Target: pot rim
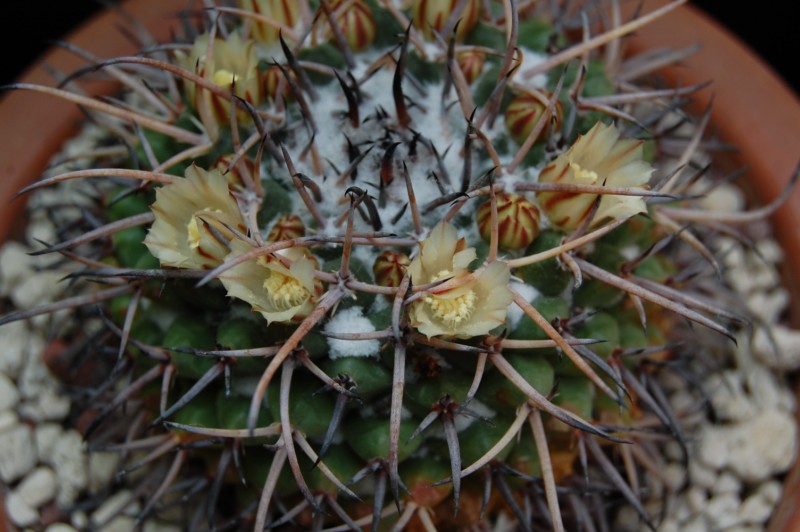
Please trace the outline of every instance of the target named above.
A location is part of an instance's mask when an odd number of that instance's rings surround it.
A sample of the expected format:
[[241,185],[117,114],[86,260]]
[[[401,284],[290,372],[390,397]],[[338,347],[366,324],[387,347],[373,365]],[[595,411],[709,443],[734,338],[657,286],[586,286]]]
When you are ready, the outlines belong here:
[[[39,178],[54,154],[58,152],[64,142],[78,131],[85,116],[74,104],[53,97],[22,90],[12,90],[0,95],[0,136],[0,200],[0,242],[4,242],[21,224],[14,222],[24,217],[24,200],[14,200],[15,193],[25,185]],[[120,28],[128,26],[131,19],[141,23],[157,41],[165,40],[181,24],[177,15],[187,6],[186,0],[125,0],[118,8],[102,10],[75,29],[63,40],[102,58],[130,55],[138,52],[138,48]],[[42,54],[22,75],[16,82],[53,86],[52,68],[61,73],[69,73],[86,66],[86,61],[63,48],[55,47]],[[89,96],[112,95],[118,86],[115,82],[86,79],[77,80],[77,86]],[[13,131],[8,128],[7,124],[15,124]]]

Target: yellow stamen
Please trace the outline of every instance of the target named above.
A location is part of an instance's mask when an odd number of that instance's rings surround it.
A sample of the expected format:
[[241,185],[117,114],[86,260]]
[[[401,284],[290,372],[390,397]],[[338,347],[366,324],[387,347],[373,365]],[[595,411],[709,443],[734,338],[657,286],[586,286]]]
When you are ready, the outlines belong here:
[[575,179],[587,179],[591,182],[588,184],[595,184],[599,179],[599,178],[596,172],[590,170],[584,169],[576,163],[570,162],[569,164],[573,172]]
[[200,243],[200,233],[196,216],[192,216],[187,226],[187,241],[191,249],[195,249],[199,247]]
[[213,76],[213,82],[217,85],[223,87],[229,87],[238,80],[239,76],[225,69],[220,69],[215,72]]
[[[475,306],[476,296],[472,289],[463,294],[454,298],[445,298],[440,296],[432,295],[427,296],[422,300],[428,305],[435,316],[451,328],[470,318]],[[447,270],[443,270],[436,275],[431,281],[434,282],[451,276],[453,273]]]
[[297,279],[272,270],[267,278],[263,283],[263,287],[271,303],[278,309],[282,310],[299,305],[305,301],[310,296],[309,292]]
[[[197,249],[200,245],[201,237],[197,214],[192,216],[187,225],[187,241],[191,249]],[[222,214],[222,210],[218,209],[205,208],[200,212],[213,212]]]

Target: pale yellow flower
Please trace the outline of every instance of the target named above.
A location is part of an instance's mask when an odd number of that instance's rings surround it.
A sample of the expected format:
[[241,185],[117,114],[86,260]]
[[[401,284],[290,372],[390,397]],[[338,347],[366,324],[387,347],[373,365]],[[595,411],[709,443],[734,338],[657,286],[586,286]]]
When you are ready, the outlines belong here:
[[[253,310],[261,313],[268,322],[286,322],[304,318],[314,309],[319,298],[323,292],[323,284],[314,277],[314,271],[318,268],[318,264],[312,255],[303,247],[294,247],[274,253],[281,257],[269,255],[241,263],[225,271],[220,278],[227,291],[229,296],[238,298],[252,305]],[[250,245],[237,239],[232,244],[232,256],[241,255],[253,249]],[[286,266],[281,259],[287,261]]]
[[[598,122],[586,135],[580,136],[572,146],[541,171],[538,181],[544,183],[567,183],[616,187],[640,188],[648,183],[653,170],[649,163],[643,161],[643,141],[634,139],[620,139],[620,132],[616,127]],[[555,192],[540,192],[537,197],[540,206],[553,224],[566,231],[575,230],[589,213],[596,198],[596,194],[559,191]],[[641,196],[606,195],[602,197],[598,209],[591,222],[592,227],[610,218],[619,219],[646,211],[646,204]]]
[[[178,53],[178,62],[180,66],[207,79],[228,92],[233,87],[235,95],[257,107],[263,101],[263,85],[259,72],[254,40],[243,40],[237,33],[233,32],[225,39],[218,38],[213,41],[211,49],[212,53],[208,56],[209,44],[209,34],[203,34],[197,37],[188,56],[183,53]],[[220,123],[227,123],[230,119],[230,98],[214,95],[204,90],[198,90],[193,82],[187,82],[186,87],[188,97],[196,109],[200,109],[203,104],[200,98],[207,98],[214,116]],[[249,114],[242,110],[237,114],[240,120],[249,120]]]
[[246,226],[236,200],[231,194],[227,179],[217,170],[207,171],[193,165],[186,170],[184,178],[176,177],[173,182],[157,189],[155,203],[150,207],[156,217],[144,242],[151,254],[160,260],[162,266],[195,269],[211,269],[219,265],[230,251],[229,242],[234,236],[234,231],[246,233]]
[[431,232],[430,236],[420,244],[419,254],[407,268],[414,284],[421,285],[445,279],[464,280],[466,276],[474,277],[454,288],[434,289],[427,295],[411,304],[409,312],[410,324],[428,337],[439,336],[466,338],[483,335],[505,322],[508,307],[512,301],[512,295],[507,286],[510,276],[508,265],[502,262],[494,262],[474,273],[469,271],[468,266],[476,257],[475,249],[467,247],[466,241],[458,236],[454,226],[442,221]]

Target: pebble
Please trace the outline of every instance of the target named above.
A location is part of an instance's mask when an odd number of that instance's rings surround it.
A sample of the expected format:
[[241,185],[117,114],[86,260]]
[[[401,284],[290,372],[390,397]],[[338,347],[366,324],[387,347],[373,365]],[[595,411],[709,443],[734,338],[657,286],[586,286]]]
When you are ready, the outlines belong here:
[[663,470],[663,475],[668,485],[668,488],[673,491],[678,491],[683,486],[687,479],[687,472],[685,467],[683,464],[675,463],[669,463]]
[[687,502],[683,498],[678,498],[674,503],[675,506],[669,515],[670,515],[676,520],[681,523],[689,519],[692,514]]
[[[133,493],[128,490],[121,490],[107,498],[103,503],[91,516],[90,520],[93,526],[98,527],[103,527],[103,530],[108,530],[110,526],[110,521],[117,515],[123,512],[135,515],[139,510],[138,504],[134,499]],[[133,530],[132,526],[129,530]]]
[[728,432],[727,439],[730,452],[729,468],[745,482],[761,482],[787,470],[792,463],[797,445],[797,425],[795,419],[787,413],[776,410],[766,410],[753,419],[743,423]]
[[776,505],[781,497],[783,489],[781,483],[775,480],[770,480],[763,483],[758,487],[757,492],[760,495],[771,505]]
[[135,529],[136,520],[134,518],[126,516],[118,516],[105,525],[102,529],[105,532],[129,532]]
[[698,400],[688,390],[684,389],[675,393],[669,398],[670,404],[675,412],[687,411],[691,411],[695,409]]
[[19,321],[6,324],[0,327],[0,344],[2,348],[0,359],[0,374],[4,374],[12,379],[16,379],[19,375],[30,348],[30,334],[26,326],[25,322]]
[[14,384],[9,377],[1,373],[0,374],[0,411],[8,410],[14,408],[19,401],[19,394]]
[[658,532],[680,532],[681,529],[678,523],[674,520],[668,517],[663,521],[660,524],[657,529]]
[[55,474],[49,467],[38,467],[24,478],[16,490],[25,503],[32,508],[37,509],[45,503],[51,501],[56,494],[57,486],[57,479]]
[[783,250],[776,240],[768,238],[766,239],[759,239],[756,243],[756,248],[763,261],[772,265],[782,263],[784,256]]
[[640,529],[642,523],[640,517],[633,507],[629,506],[625,506],[621,508],[616,517],[613,529],[621,532],[636,531]]
[[715,484],[712,488],[712,492],[716,494],[733,493],[738,494],[742,488],[742,484],[741,480],[729,472],[725,471],[719,475]]
[[28,254],[29,250],[25,245],[15,241],[9,241],[0,248],[0,295],[7,296],[10,294],[12,288],[22,279],[28,276],[31,269],[31,258]]
[[32,430],[26,425],[19,424],[12,428],[0,433],[0,480],[8,484],[22,477],[36,465],[36,455],[33,441]]
[[740,248],[735,248],[726,254],[723,261],[728,268],[725,273],[725,278],[739,293],[744,295],[761,290],[769,290],[780,285],[780,275],[772,264],[766,263],[759,257],[751,253],[746,252]]
[[100,493],[113,479],[118,469],[120,458],[117,453],[105,452],[93,452],[88,455],[89,478],[88,485],[89,493]]
[[706,467],[697,460],[692,460],[689,464],[689,478],[694,486],[700,486],[701,488],[712,489],[717,482],[717,473],[713,467],[711,468]]
[[744,206],[745,201],[743,192],[737,187],[728,183],[721,183],[706,193],[698,202],[702,207],[709,210],[728,211],[736,211],[741,210]]
[[68,397],[60,395],[55,387],[51,386],[47,386],[31,401],[24,403],[20,408],[20,414],[25,418],[37,422],[62,420],[69,414],[71,403]]
[[685,497],[688,504],[689,508],[693,515],[696,515],[702,513],[705,507],[707,499],[706,491],[702,488],[698,486],[692,486],[687,491]]
[[52,423],[40,423],[36,428],[34,435],[37,453],[40,461],[52,465],[53,448],[63,432],[63,429],[60,424]]
[[86,488],[88,481],[88,475],[87,471],[88,461],[84,449],[84,444],[81,436],[76,430],[69,430],[56,440],[52,453],[52,464],[57,475],[59,488],[56,500],[59,506],[63,508],[73,504],[82,490]]
[[180,527],[156,521],[150,520],[145,523],[144,527],[143,532],[182,532],[182,529]]
[[16,412],[9,410],[4,411],[0,411],[0,433],[1,433],[19,424],[19,418]]
[[26,229],[26,240],[34,245],[33,243],[40,242],[57,242],[59,239],[58,235],[52,222],[47,218],[41,215],[38,216],[34,215],[31,218]]
[[709,530],[705,517],[702,515],[698,515],[683,525],[682,532],[708,532]]
[[19,309],[24,310],[31,309],[44,304],[52,302],[55,299],[62,293],[66,285],[63,281],[64,276],[64,272],[50,271],[38,272],[36,276],[28,276],[12,288],[10,296],[15,306]]
[[787,403],[786,393],[776,376],[768,370],[762,366],[752,364],[747,371],[746,381],[753,403],[760,410],[778,410],[789,411],[793,410],[793,399],[789,398]]
[[777,289],[770,291],[765,290],[753,292],[747,295],[747,303],[748,307],[753,314],[759,316],[761,320],[767,323],[774,323],[778,321],[787,305],[789,300],[789,295],[787,291],[782,289]]
[[45,530],[45,532],[78,532],[78,530],[71,526],[67,524],[63,523],[55,523],[48,526]]
[[[700,432],[700,444],[697,450],[697,460],[698,464],[692,464],[692,466],[698,466],[702,464],[708,468],[713,469],[722,469],[729,460],[728,455],[730,451],[724,437],[726,428],[707,427]],[[692,478],[692,482],[701,482],[703,477],[697,477],[693,473]],[[699,485],[710,488],[705,482]],[[690,465],[690,472],[692,471]]]
[[39,515],[37,511],[26,504],[18,493],[11,491],[6,495],[6,508],[8,515],[12,522],[18,526],[23,527],[30,526],[39,520]]
[[745,393],[743,379],[738,371],[728,370],[720,374],[710,376],[705,385],[705,389],[709,395],[710,401],[717,418],[723,421],[737,421],[751,418],[757,411],[748,399],[748,395]]
[[30,349],[27,356],[21,373],[17,380],[17,387],[23,399],[34,399],[43,391],[45,387],[57,387],[56,381],[42,361],[43,349],[43,344],[39,350]]
[[759,327],[754,334],[752,345],[753,352],[758,359],[770,368],[789,371],[800,367],[800,331],[776,324],[770,327],[769,334],[765,327]]
[[715,496],[708,501],[705,512],[708,519],[712,524],[712,530],[726,529],[738,523],[738,518],[737,511],[740,505],[740,500],[737,494],[729,493],[724,493]]
[[760,524],[766,522],[773,510],[773,505],[768,501],[759,493],[755,493],[744,500],[739,508],[737,515],[739,521],[745,523]]
[[665,457],[671,460],[678,462],[682,461],[684,457],[683,451],[681,445],[676,441],[669,441],[664,445],[663,449]]
[[71,523],[75,528],[79,530],[83,530],[88,529],[89,525],[89,519],[86,513],[80,510],[74,511],[71,516]]

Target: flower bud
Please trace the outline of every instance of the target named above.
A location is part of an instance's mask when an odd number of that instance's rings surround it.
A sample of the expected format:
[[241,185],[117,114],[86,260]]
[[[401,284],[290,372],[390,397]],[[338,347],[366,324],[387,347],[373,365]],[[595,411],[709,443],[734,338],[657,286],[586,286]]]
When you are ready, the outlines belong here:
[[[499,247],[509,250],[525,249],[539,235],[540,211],[522,195],[506,193],[500,193],[496,195]],[[484,240],[489,241],[491,233],[491,202],[486,200],[477,210],[476,214],[479,231]]]
[[265,16],[273,20],[276,24],[272,25],[259,21],[252,21],[251,32],[251,37],[266,44],[271,44],[278,41],[278,37],[280,28],[291,28],[295,26],[300,18],[300,8],[301,2],[294,0],[240,0],[239,3],[244,10]]
[[233,167],[231,165],[235,155],[231,153],[220,156],[213,165],[211,169],[218,171],[227,178],[228,182],[231,186],[243,186],[244,182],[243,175],[243,171],[248,172],[251,177],[255,174],[255,163],[248,157],[244,157],[239,159]]
[[[523,144],[542,116],[548,104],[547,96],[536,93],[523,93],[515,96],[508,105],[505,114],[505,123],[510,134],[519,144]],[[555,131],[560,130],[562,119],[562,107],[559,101],[555,103]],[[542,140],[549,130],[547,126],[541,130],[537,140]]]
[[[230,106],[234,95],[257,107],[263,99],[263,83],[260,77],[255,47],[255,41],[242,39],[238,34],[232,33],[225,39],[217,38],[211,43],[209,52],[209,34],[202,34],[196,38],[189,54],[178,53],[178,62],[180,66],[196,73],[227,92],[232,91],[233,95],[222,96],[197,86],[192,82],[186,82],[187,97],[202,119],[207,116],[219,123],[226,124],[230,121]],[[237,119],[245,122],[250,120],[250,115],[243,109],[237,107]]]
[[[415,0],[413,7],[413,22],[416,28],[422,31],[426,39],[433,40],[433,31],[441,33],[458,4],[459,0]],[[461,41],[471,31],[478,22],[480,5],[479,0],[467,0],[466,4],[460,15],[460,20],[456,37]],[[449,40],[451,35],[441,35],[445,40]]]
[[374,263],[373,268],[373,273],[377,284],[381,286],[392,287],[397,287],[406,273],[406,269],[411,262],[407,255],[399,251],[386,250],[379,254]]
[[463,52],[457,54],[456,59],[460,68],[469,84],[473,83],[480,75],[483,69],[486,57],[484,53],[472,50]]
[[267,236],[266,240],[270,242],[275,242],[299,238],[305,235],[305,227],[301,219],[295,214],[281,216],[276,220]]
[[376,35],[376,25],[371,10],[363,0],[335,0],[330,4],[335,13],[336,20],[341,29],[348,46],[356,51],[362,50],[370,46],[374,40]]

